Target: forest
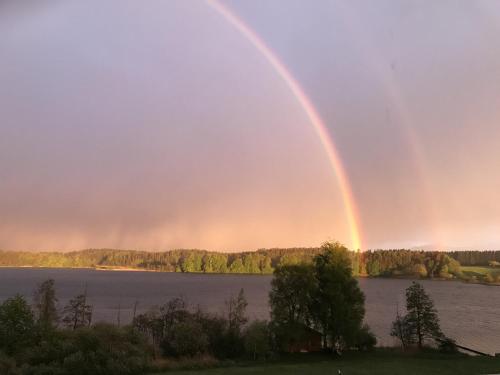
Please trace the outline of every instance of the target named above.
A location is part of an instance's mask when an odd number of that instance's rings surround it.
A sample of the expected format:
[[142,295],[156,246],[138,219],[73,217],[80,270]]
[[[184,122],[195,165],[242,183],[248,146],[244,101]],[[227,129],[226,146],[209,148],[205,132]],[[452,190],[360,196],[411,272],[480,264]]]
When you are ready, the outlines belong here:
[[[320,248],[275,248],[271,249],[262,249],[252,252],[237,252],[225,253],[194,249],[188,249],[154,252],[132,250],[92,249],[70,252],[0,251],[0,267],[48,267],[71,268],[122,269],[133,269],[168,272],[271,274],[278,266],[294,264],[309,263],[320,252]],[[387,277],[407,277],[452,279],[456,278],[472,281],[500,282],[500,255],[500,251],[456,251],[450,252],[397,249],[395,250],[370,250],[362,252],[349,252],[354,276]],[[483,267],[484,275],[467,272],[467,267]]]

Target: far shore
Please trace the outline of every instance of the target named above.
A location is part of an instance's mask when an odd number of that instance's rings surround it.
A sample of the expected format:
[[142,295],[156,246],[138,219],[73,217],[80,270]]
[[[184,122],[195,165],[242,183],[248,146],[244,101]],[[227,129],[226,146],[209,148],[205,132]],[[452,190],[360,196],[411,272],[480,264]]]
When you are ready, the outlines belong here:
[[[266,276],[272,276],[272,274],[266,273],[267,274],[257,273],[235,273],[227,272],[223,273],[207,272],[182,272],[147,269],[142,268],[101,266],[87,267],[62,267],[54,266],[56,267],[26,265],[16,266],[10,266],[0,265],[0,268],[8,268],[12,269],[16,268],[39,269],[81,269],[101,271],[124,272],[140,272],[163,273],[171,273],[169,274],[177,273],[181,274],[226,275]],[[381,276],[373,277],[366,275],[359,275],[355,277],[361,279],[366,279],[370,278],[375,279],[397,279],[418,280],[441,281],[450,281],[454,282],[458,281],[463,283],[476,284],[488,286],[500,286],[500,283],[489,283],[478,281],[468,281],[457,278],[419,278],[408,276]]]
[[19,268],[42,269],[86,269],[102,271],[116,271],[139,272],[160,272],[173,273],[175,272],[155,270],[137,268],[123,267],[102,267],[104,266],[86,267],[56,266],[53,267],[49,266],[38,266],[28,265],[10,266],[0,265],[0,268]]

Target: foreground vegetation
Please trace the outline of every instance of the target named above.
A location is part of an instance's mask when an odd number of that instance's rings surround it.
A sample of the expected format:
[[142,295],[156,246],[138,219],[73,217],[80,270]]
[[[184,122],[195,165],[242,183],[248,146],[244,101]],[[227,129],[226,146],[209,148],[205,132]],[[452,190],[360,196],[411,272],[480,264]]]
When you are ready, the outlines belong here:
[[467,375],[500,373],[500,359],[496,358],[474,357],[459,355],[440,354],[435,352],[413,353],[405,353],[398,351],[380,349],[369,353],[359,353],[351,352],[342,357],[333,359],[330,357],[314,355],[300,355],[293,357],[283,358],[279,361],[257,364],[249,364],[245,366],[186,371],[171,371],[161,374],[168,375],[197,375],[201,373],[209,375],[250,375],[257,374],[276,375],[281,374],[300,375],[304,374],[313,375],[338,374],[339,369],[343,375],[418,375],[426,374],[439,375]]

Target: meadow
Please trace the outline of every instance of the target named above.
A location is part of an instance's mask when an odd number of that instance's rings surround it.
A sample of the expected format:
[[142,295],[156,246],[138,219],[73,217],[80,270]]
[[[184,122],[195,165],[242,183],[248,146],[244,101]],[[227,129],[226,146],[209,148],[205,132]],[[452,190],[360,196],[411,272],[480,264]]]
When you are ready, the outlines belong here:
[[162,373],[162,375],[198,375],[202,373],[209,375],[251,375],[306,374],[311,375],[338,374],[339,369],[343,375],[420,375],[424,374],[443,375],[500,374],[500,357],[475,357],[460,355],[441,354],[433,352],[421,353],[403,353],[390,350],[380,349],[370,353],[349,353],[342,357],[333,359],[327,356],[319,355],[299,355],[276,362],[257,364],[250,364],[246,366],[230,367],[223,367],[211,369],[197,370],[170,371]]
[[471,278],[481,281],[491,283],[500,283],[500,267],[472,266],[462,266],[461,269],[463,275],[467,278]]

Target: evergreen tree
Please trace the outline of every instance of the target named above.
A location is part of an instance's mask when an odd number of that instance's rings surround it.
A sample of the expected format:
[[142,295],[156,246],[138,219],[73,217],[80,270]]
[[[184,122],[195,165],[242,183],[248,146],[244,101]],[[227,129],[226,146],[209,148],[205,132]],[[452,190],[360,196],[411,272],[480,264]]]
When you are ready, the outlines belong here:
[[444,336],[440,328],[438,315],[432,300],[420,283],[413,282],[411,286],[406,289],[406,307],[407,313],[403,318],[398,314],[392,326],[391,335],[399,338],[402,343],[403,347],[415,342],[417,343],[419,348],[422,348],[426,340],[431,339],[442,339]]
[[432,300],[420,283],[413,282],[411,286],[407,288],[406,293],[407,323],[411,333],[416,338],[419,348],[422,348],[425,339],[431,339],[444,336],[443,335],[440,328],[438,315]]

